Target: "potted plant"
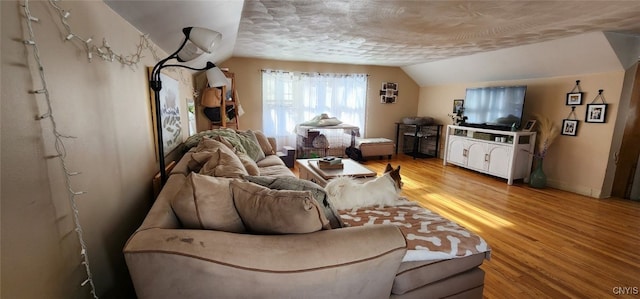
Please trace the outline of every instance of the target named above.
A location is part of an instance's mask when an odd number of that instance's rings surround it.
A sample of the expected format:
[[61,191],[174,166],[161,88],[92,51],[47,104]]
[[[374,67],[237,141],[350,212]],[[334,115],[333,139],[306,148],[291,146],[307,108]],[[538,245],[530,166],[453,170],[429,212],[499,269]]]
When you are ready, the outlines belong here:
[[536,148],[533,154],[536,159],[536,166],[530,176],[529,185],[535,188],[542,188],[546,187],[546,182],[547,178],[543,168],[543,162],[549,148],[555,139],[559,134],[559,129],[552,120],[547,117],[539,115],[536,115],[537,121],[537,133]]

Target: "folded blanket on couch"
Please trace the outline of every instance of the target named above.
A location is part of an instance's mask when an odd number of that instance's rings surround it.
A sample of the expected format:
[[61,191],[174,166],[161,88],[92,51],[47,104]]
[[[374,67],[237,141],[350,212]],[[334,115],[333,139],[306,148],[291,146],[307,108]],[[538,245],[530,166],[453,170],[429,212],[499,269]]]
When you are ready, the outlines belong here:
[[398,226],[407,241],[407,252],[402,262],[411,261],[438,260],[464,257],[484,252],[488,260],[490,256],[490,247],[484,239],[454,222],[414,203],[405,205],[378,207],[365,207],[357,209],[338,211],[346,226],[360,226],[380,224],[392,224]]

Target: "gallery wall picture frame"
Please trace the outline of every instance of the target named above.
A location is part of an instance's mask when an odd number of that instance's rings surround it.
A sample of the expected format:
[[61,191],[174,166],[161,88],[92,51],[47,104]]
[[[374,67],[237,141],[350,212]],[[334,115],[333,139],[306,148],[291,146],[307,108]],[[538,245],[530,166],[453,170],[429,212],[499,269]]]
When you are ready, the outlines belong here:
[[382,89],[385,90],[390,90],[397,91],[398,89],[398,85],[397,83],[389,82],[383,82],[383,86]]
[[587,104],[586,114],[585,121],[588,123],[606,123],[607,104],[601,103],[603,104]]
[[580,120],[570,119],[564,119],[562,123],[561,133],[562,135],[573,136],[577,136],[579,121]]
[[585,94],[582,92],[571,92],[566,94],[566,105],[569,106],[582,105],[583,94]]
[[395,96],[381,96],[381,103],[387,104],[391,104],[396,103],[397,97]]
[[397,83],[389,82],[382,82],[382,87],[380,91],[381,103],[385,104],[389,104],[396,103],[398,95],[398,85]]
[[523,126],[523,131],[528,132],[532,131],[536,124],[537,120],[528,120],[524,127]]
[[453,102],[453,113],[456,114],[462,109],[464,108],[464,99],[454,99]]

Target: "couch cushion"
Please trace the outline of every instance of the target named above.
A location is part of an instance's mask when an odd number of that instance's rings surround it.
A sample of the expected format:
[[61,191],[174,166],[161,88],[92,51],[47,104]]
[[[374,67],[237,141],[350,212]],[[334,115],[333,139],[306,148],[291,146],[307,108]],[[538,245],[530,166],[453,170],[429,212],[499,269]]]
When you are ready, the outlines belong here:
[[288,168],[284,165],[272,165],[274,166],[262,167],[259,168],[261,177],[262,176],[290,176],[295,177],[295,174]]
[[221,128],[217,129],[200,132],[189,137],[184,143],[184,152],[195,146],[199,146],[202,141],[206,138],[214,138],[218,136],[223,136],[237,151],[247,153],[256,161],[264,157],[264,155],[261,148],[256,139],[252,138],[250,133],[245,134],[229,128]]
[[279,177],[269,176],[245,176],[244,178],[249,181],[275,190],[310,191],[315,200],[323,209],[324,215],[329,221],[332,228],[340,228],[344,226],[343,222],[338,213],[331,203],[324,189],[315,183],[308,180],[303,180],[295,177],[283,176]]
[[226,137],[222,136],[217,136],[214,138],[213,139],[222,143],[230,149],[235,152],[236,150],[236,148],[234,146]]
[[260,168],[265,167],[277,165],[281,165],[285,166],[284,162],[282,160],[279,156],[275,155],[270,155],[268,156],[267,156],[263,159],[259,161],[257,161],[257,164]]
[[260,172],[259,168],[254,160],[246,154],[240,152],[236,152],[236,154],[240,160],[245,169],[249,175],[258,175],[261,173]]
[[265,158],[265,155],[255,134],[251,129],[246,131],[237,131],[238,135],[245,138],[240,138],[240,141],[246,152],[250,157],[254,159],[254,161],[259,161]]
[[191,154],[191,160],[188,167],[193,171],[201,174],[219,177],[239,178],[248,174],[240,159],[229,147],[218,141],[211,139],[203,139],[197,148],[197,152]]
[[219,140],[218,136],[215,136],[210,138],[208,137],[204,137],[198,144],[193,151],[194,152],[201,152],[214,151],[218,149],[221,145],[226,145]]
[[261,148],[265,156],[274,155],[275,155],[275,151],[268,139],[264,133],[260,131],[254,131],[254,133]]
[[239,157],[229,149],[225,147],[223,149],[222,146],[219,150],[219,158],[217,161],[214,159],[209,159],[202,168],[199,173],[212,176],[234,178],[239,178],[243,176],[248,174]]
[[477,267],[482,264],[485,258],[484,254],[480,253],[460,258],[441,260],[426,261],[402,262],[393,283],[392,294],[402,294],[443,279],[457,275]]
[[247,181],[234,181],[230,183],[233,199],[236,209],[246,228],[251,232],[269,234],[285,234],[308,233],[330,228],[329,223],[322,210],[309,191],[273,190]]
[[245,228],[234,206],[229,184],[234,179],[211,177],[195,173],[191,173],[185,180],[181,189],[171,201],[171,206],[173,210],[178,217],[184,228],[195,229],[210,229],[236,233],[245,232]]

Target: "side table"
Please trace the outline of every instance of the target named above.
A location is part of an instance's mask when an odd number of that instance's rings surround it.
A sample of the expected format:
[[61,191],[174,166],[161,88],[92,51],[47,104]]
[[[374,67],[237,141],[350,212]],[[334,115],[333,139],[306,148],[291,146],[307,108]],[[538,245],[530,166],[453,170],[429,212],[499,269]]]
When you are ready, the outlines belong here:
[[294,148],[290,146],[283,146],[283,151],[279,151],[276,153],[289,169],[294,167],[294,162],[296,153]]

